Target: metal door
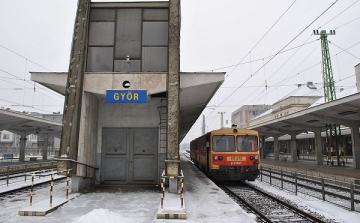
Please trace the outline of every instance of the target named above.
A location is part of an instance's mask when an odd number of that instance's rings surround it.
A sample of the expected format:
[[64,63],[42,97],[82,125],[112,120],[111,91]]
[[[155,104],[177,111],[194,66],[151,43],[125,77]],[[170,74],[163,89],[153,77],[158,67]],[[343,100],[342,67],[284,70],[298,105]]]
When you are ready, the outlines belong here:
[[157,171],[158,166],[157,164],[158,132],[157,128],[146,128],[142,129],[132,128],[103,128],[102,139],[103,144],[102,149],[102,167],[101,176],[102,182],[109,184],[156,184],[158,178]]

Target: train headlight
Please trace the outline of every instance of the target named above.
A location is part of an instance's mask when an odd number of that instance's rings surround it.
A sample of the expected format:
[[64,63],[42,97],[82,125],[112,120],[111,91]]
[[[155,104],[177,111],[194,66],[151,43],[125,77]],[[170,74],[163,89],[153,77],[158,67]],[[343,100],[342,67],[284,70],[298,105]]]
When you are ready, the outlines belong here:
[[219,156],[219,159],[220,161],[224,159],[223,158],[222,156]]
[[250,160],[254,160],[254,156],[250,156]]
[[218,156],[214,156],[214,160],[218,160]]
[[255,157],[255,158],[257,161],[259,157],[258,156],[257,154]]

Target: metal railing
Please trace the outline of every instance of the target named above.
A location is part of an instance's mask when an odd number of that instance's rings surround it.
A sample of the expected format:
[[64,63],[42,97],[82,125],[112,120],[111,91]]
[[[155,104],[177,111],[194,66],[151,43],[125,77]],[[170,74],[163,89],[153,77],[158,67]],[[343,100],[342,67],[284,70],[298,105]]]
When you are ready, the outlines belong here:
[[[181,175],[177,176],[177,180],[178,178],[180,189],[179,187],[180,201],[180,207],[183,208],[184,204],[184,194],[183,196],[184,190],[184,176],[182,170],[180,170],[180,174]],[[162,189],[161,198],[161,209],[163,209],[163,206],[165,198],[165,184],[166,178],[170,178],[173,176],[169,176],[171,177],[165,175],[165,169],[162,173],[161,178],[161,191]]]
[[[86,167],[85,170],[85,175],[87,178],[88,173],[87,175],[88,168],[93,169],[95,171],[100,170],[98,169],[100,168],[96,167],[86,164],[82,163],[72,159],[62,158],[57,158],[53,160],[56,161],[67,161],[78,164],[79,165],[85,166]],[[95,177],[95,174],[94,175]]]
[[[45,162],[37,163],[12,165],[2,166],[0,168],[0,186],[8,186],[11,184],[19,183],[23,182],[27,183],[27,178],[31,172],[35,172],[36,174],[50,172],[50,171],[55,169],[55,171],[57,166],[55,161],[51,161],[49,162]],[[38,176],[41,177],[41,175]]]
[[38,174],[34,173],[30,174],[32,178],[30,196],[30,206],[32,206],[33,202],[33,191],[34,187],[35,177],[40,175],[43,177],[47,176],[51,176],[50,184],[49,203],[49,207],[52,207],[53,201],[54,182],[54,175],[59,175],[65,173],[67,174],[67,178],[66,191],[65,199],[68,200],[69,198],[69,187],[70,175],[70,171],[72,171],[72,169],[68,169],[63,171],[55,172],[52,170],[50,174]]
[[346,208],[352,211],[360,212],[360,185],[355,182],[351,182],[341,181],[313,175],[312,176],[290,171],[286,171],[272,168],[262,167],[261,168],[260,180],[271,185],[279,188],[293,193],[297,196],[298,192],[299,193],[305,194]]

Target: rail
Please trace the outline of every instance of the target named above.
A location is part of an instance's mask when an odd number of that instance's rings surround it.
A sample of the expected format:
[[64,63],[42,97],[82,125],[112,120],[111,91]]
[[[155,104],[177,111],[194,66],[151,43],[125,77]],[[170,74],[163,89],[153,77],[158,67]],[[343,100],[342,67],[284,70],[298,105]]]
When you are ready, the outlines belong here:
[[2,166],[0,168],[0,186],[4,186],[4,185],[8,186],[11,184],[22,182],[24,181],[26,184],[28,173],[30,172],[34,172],[35,169],[37,173],[38,172],[42,172],[43,173],[51,170],[52,169],[56,169],[56,162],[51,161],[49,162],[43,162],[37,163],[12,165]]
[[290,171],[278,170],[271,168],[261,167],[260,180],[271,185],[279,188],[282,190],[286,190],[295,194],[302,193],[343,207],[352,211],[360,212],[360,185],[353,182],[348,182],[329,179],[323,177],[311,176],[295,172]]

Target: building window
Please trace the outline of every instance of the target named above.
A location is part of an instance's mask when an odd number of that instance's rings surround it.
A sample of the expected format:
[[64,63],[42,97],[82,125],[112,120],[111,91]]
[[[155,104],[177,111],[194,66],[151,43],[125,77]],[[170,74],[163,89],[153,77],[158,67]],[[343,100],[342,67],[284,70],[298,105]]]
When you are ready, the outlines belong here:
[[[123,8],[115,8],[111,9],[91,9],[90,15],[89,36],[87,63],[86,71],[91,72],[166,72],[168,68],[168,9],[145,9]],[[130,64],[126,61],[128,55],[130,58]]]

